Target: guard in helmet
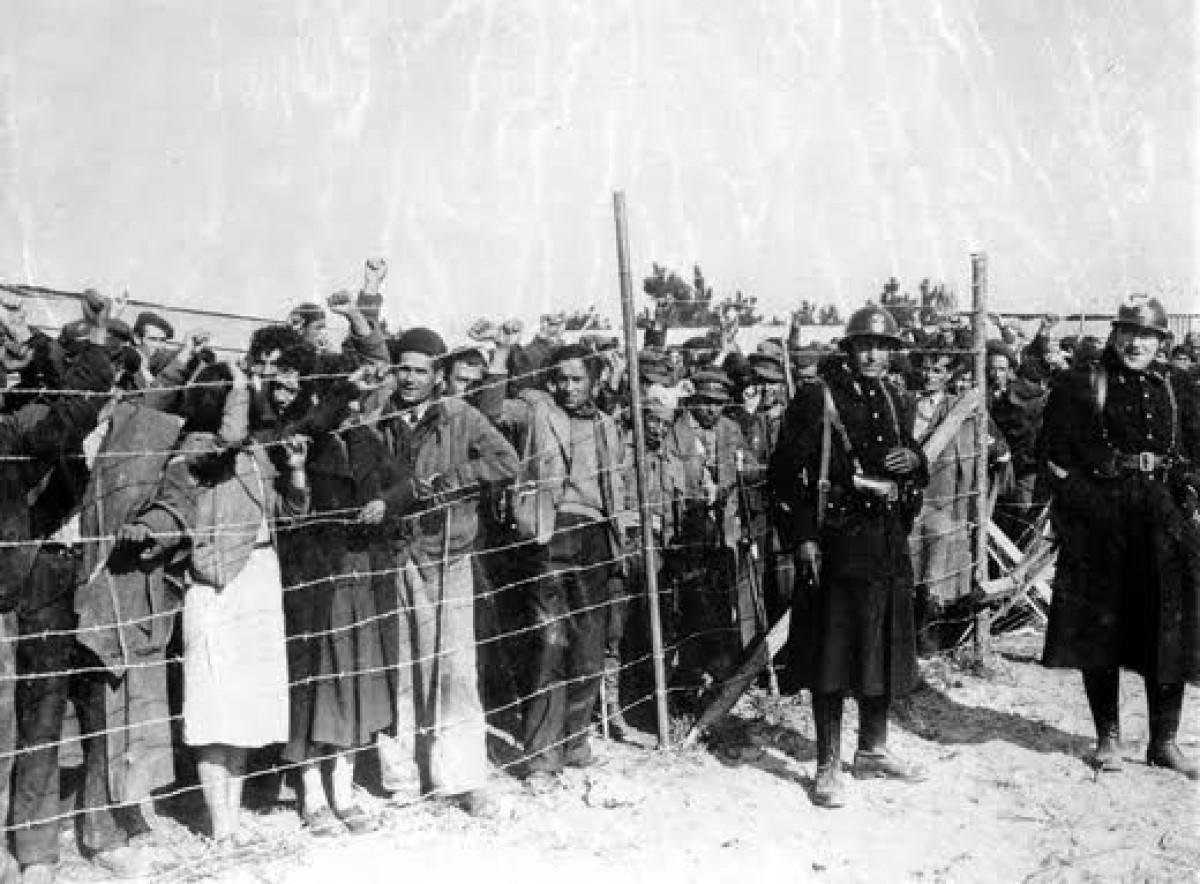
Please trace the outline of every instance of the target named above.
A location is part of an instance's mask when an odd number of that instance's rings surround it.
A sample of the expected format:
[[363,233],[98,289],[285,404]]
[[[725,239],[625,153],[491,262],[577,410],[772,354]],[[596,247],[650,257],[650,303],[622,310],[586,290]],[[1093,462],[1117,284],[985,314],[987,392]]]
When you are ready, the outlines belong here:
[[870,305],[852,314],[841,342],[842,355],[823,361],[819,382],[801,386],[785,414],[769,477],[781,509],[780,530],[796,550],[796,564],[803,574],[793,593],[792,658],[800,685],[812,691],[819,759],[812,800],[822,806],[840,806],[844,800],[840,769],[842,704],[846,694],[856,697],[861,724],[852,772],[859,778],[886,777],[909,781],[923,779],[922,772],[890,754],[885,747],[890,700],[914,689],[918,682],[913,615],[913,578],[907,540],[928,477],[927,462],[908,428],[912,426],[906,403],[885,378],[893,352],[902,345],[897,324],[887,309]]
[[1148,763],[1177,771],[1192,779],[1200,778],[1200,767],[1183,755],[1176,743],[1185,683],[1200,678],[1200,527],[1197,522],[1196,496],[1200,483],[1200,392],[1185,372],[1154,360],[1168,332],[1166,313],[1157,299],[1136,295],[1120,308],[1099,365],[1065,374],[1053,389],[1045,413],[1045,452],[1052,485],[1052,514],[1060,546],[1044,655],[1045,665],[1080,669],[1097,732],[1097,746],[1089,761],[1100,771],[1120,769],[1119,668],[1133,669],[1145,679],[1149,711]]

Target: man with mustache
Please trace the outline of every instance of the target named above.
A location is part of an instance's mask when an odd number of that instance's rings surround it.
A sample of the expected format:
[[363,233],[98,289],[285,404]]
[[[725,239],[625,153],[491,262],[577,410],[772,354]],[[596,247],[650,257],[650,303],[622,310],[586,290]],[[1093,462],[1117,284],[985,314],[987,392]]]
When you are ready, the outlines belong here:
[[1048,666],[1080,669],[1097,732],[1097,747],[1089,760],[1099,772],[1120,769],[1119,668],[1131,668],[1145,679],[1149,711],[1148,764],[1174,770],[1191,779],[1200,778],[1200,765],[1183,755],[1176,743],[1185,683],[1200,679],[1200,534],[1196,510],[1200,476],[1200,398],[1195,382],[1177,368],[1154,361],[1168,332],[1167,314],[1158,299],[1136,296],[1120,307],[1105,351],[1096,369],[1077,369],[1059,379],[1046,406],[1045,451],[1053,488],[1052,512],[1060,546],[1043,662]]
[[770,481],[784,513],[780,529],[795,545],[798,570],[810,576],[810,587],[797,586],[793,595],[793,657],[800,683],[812,692],[819,756],[812,801],[833,808],[844,804],[840,757],[842,706],[846,694],[856,697],[861,722],[852,773],[858,778],[884,777],[913,782],[924,774],[886,751],[887,717],[891,699],[909,693],[918,683],[913,616],[913,577],[907,538],[921,503],[920,489],[928,482],[928,463],[911,434],[906,402],[885,379],[893,352],[901,346],[897,322],[885,308],[869,305],[852,314],[841,342],[844,357],[825,362],[818,383],[801,386],[787,411],[772,460]]

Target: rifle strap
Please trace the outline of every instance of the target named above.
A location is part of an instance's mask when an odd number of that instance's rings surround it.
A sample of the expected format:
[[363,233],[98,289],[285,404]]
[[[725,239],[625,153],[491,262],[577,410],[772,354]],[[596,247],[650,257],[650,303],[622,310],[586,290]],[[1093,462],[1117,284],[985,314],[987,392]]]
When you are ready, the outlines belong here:
[[818,480],[818,503],[817,522],[818,528],[822,527],[825,519],[831,485],[829,480],[832,438],[832,430],[836,428],[849,456],[853,459],[853,454],[849,439],[837,409],[828,385],[822,384],[824,409]]

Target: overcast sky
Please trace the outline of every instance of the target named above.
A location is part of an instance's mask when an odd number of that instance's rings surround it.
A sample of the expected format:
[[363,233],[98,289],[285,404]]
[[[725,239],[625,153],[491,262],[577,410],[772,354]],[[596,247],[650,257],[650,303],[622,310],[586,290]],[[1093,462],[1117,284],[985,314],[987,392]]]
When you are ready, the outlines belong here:
[[685,273],[698,261],[720,295],[738,288],[780,312],[804,297],[854,308],[894,273],[912,289],[923,275],[949,280],[967,301],[968,252],[982,248],[991,256],[992,306],[1014,309],[1108,309],[1131,288],[1165,293],[1170,310],[1200,310],[1196,293],[1196,22],[1192,0],[899,0],[536,2],[41,2],[6,0],[0,44],[0,279],[71,288],[91,284],[143,298],[281,316],[291,304],[357,283],[362,257],[379,253],[390,261],[387,314],[457,331],[476,313],[534,315],[550,303],[618,310],[611,192],[628,194],[635,279],[657,260]]

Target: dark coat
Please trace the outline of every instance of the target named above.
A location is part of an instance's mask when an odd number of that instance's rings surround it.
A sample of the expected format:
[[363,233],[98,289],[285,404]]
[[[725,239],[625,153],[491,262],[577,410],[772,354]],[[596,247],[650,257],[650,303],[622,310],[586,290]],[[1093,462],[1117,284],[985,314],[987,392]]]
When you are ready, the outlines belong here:
[[299,763],[327,752],[328,745],[350,748],[369,744],[375,734],[394,723],[395,668],[398,664],[399,635],[394,574],[384,573],[391,555],[387,526],[367,527],[353,523],[355,510],[381,495],[385,486],[403,478],[381,439],[370,429],[361,425],[339,433],[316,436],[307,464],[313,510],[281,544],[285,583],[284,610],[287,636],[290,692],[290,736],[283,757]]
[[[1060,545],[1044,657],[1045,665],[1087,669],[1123,665],[1163,684],[1200,678],[1200,530],[1177,504],[1178,477],[1200,463],[1200,391],[1186,374],[1175,369],[1129,372],[1109,350],[1101,360],[1108,379],[1103,421],[1098,413],[1096,386],[1089,371],[1077,371],[1059,378],[1046,408],[1045,449],[1048,460],[1069,474],[1054,482],[1052,514]],[[1113,453],[1171,454],[1182,461],[1167,476],[1113,468]],[[1168,383],[1175,395],[1176,426],[1174,433]]]
[[[919,490],[928,480],[927,463],[908,429],[912,424],[901,395],[886,382],[859,379],[840,358],[829,363],[822,374],[865,475],[900,480],[903,494],[897,504],[886,504],[852,488],[852,461],[836,430],[831,432],[829,505],[823,526],[818,526],[818,492],[824,413],[823,384],[803,385],[787,410],[771,466],[770,481],[788,524],[780,528],[792,542],[818,541],[823,555],[820,584],[807,589],[798,586],[793,597],[791,656],[802,685],[816,692],[844,692],[862,696],[901,695],[915,688],[918,679],[913,616],[913,580],[907,537],[920,502]],[[884,455],[895,447],[909,448],[921,457],[920,467],[908,477],[892,476],[883,466]]]
[[1047,397],[1042,388],[1020,378],[1013,378],[1005,391],[989,394],[988,410],[991,418],[1002,433],[1011,453],[1013,469],[1017,478],[1038,472],[1038,449]]

